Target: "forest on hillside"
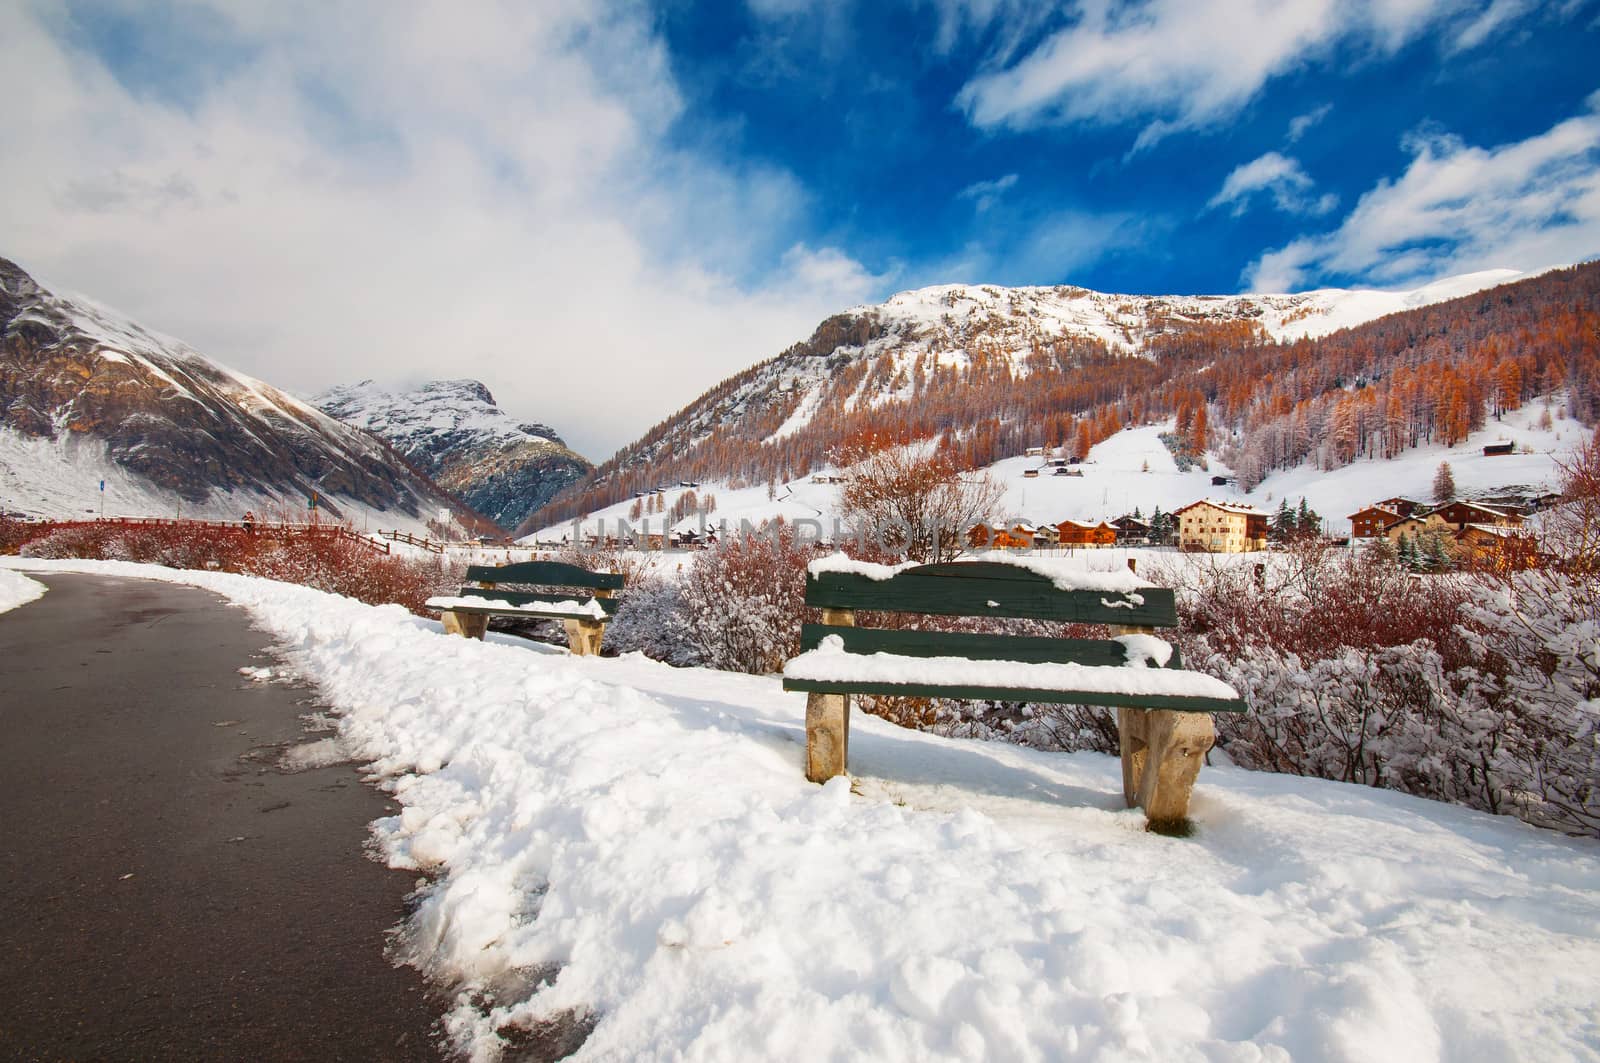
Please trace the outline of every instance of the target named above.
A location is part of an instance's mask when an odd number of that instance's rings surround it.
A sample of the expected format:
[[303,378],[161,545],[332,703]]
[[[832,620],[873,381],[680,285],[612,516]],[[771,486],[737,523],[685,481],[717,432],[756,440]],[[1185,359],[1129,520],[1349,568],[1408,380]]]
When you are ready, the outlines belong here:
[[[1490,418],[1562,389],[1569,415],[1588,425],[1600,418],[1600,263],[1589,263],[1372,321],[1324,337],[1277,342],[1252,322],[1167,321],[1146,339],[1141,355],[1124,354],[1091,337],[1049,335],[990,318],[963,330],[904,335],[875,355],[862,356],[862,348],[885,333],[869,315],[831,317],[810,340],[722,382],[676,416],[662,422],[529,518],[521,533],[615,503],[660,484],[688,480],[740,486],[795,478],[835,462],[851,441],[867,437],[908,441],[935,439],[963,465],[979,468],[1041,444],[1079,454],[1126,426],[1176,418],[1180,447],[1218,452],[1248,490],[1272,471],[1311,462],[1327,470],[1367,457],[1388,458],[1423,444],[1458,444]],[[786,383],[781,367],[810,357],[829,359],[819,395]],[[803,402],[814,404],[807,423],[774,439]]]

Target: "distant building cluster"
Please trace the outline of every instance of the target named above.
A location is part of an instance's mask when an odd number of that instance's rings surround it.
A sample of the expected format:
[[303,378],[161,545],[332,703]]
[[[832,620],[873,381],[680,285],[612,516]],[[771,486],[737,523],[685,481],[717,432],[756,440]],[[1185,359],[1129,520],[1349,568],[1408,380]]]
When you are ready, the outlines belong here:
[[[1455,499],[1435,506],[1401,496],[1384,499],[1350,515],[1353,540],[1386,539],[1402,553],[1427,549],[1448,550],[1456,559],[1473,563],[1504,561],[1510,555],[1532,551],[1532,540],[1521,528],[1525,519],[1519,508]],[[1535,509],[1546,500],[1542,497],[1530,503]]]

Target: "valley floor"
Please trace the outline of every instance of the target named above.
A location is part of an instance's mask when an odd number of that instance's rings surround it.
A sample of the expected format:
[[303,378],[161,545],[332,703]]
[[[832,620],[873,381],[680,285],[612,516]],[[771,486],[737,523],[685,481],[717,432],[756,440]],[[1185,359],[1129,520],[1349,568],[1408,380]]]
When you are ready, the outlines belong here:
[[580,1059],[1115,1059],[1253,1061],[1600,1060],[1600,844],[1389,792],[1214,766],[1202,772],[1192,808],[1198,832],[1182,841],[1144,833],[1142,813],[1122,808],[1117,760],[1094,754],[1063,755],[913,733],[858,713],[852,722],[851,775],[818,788],[802,778],[804,695],[782,693],[777,679],[668,667],[639,657],[583,658],[511,639],[461,640],[395,606],[374,608],[293,586],[234,576],[100,562],[4,561],[23,571],[95,571],[187,582],[222,593],[275,639],[287,668],[311,682],[338,717],[338,749],[367,763],[402,809],[372,826],[387,861],[430,878],[408,936],[428,970],[467,988],[446,1022],[457,1043],[488,1059],[502,1044],[495,1030],[588,1013],[595,1023]]

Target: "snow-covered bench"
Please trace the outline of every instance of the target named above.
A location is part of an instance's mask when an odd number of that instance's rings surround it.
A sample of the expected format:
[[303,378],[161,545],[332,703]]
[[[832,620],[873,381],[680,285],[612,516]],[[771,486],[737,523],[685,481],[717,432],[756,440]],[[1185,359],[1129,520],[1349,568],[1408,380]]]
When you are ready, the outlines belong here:
[[[425,605],[440,612],[445,631],[482,640],[490,616],[509,616],[559,620],[565,625],[571,651],[577,655],[599,655],[606,621],[615,613],[619,602],[612,596],[625,585],[623,574],[592,572],[575,565],[558,562],[535,561],[499,566],[470,566],[466,577],[477,585],[462,587],[458,595],[429,598]],[[501,589],[504,584],[550,588],[540,591]]]
[[[1126,566],[989,554],[980,561],[918,566],[877,566],[835,555],[813,562],[808,570],[806,604],[821,609],[823,623],[803,625],[801,654],[784,666],[784,689],[807,692],[807,779],[821,783],[847,768],[849,695],[862,694],[1111,706],[1117,708],[1124,792],[1129,807],[1142,806],[1153,829],[1182,829],[1194,780],[1215,736],[1211,712],[1244,711],[1245,703],[1231,687],[1216,678],[1182,669],[1176,648],[1149,632],[1178,624],[1173,592],[1142,580]],[[1110,625],[1117,637],[1103,640],[859,628],[854,626],[857,609],[957,616],[1022,618]]]

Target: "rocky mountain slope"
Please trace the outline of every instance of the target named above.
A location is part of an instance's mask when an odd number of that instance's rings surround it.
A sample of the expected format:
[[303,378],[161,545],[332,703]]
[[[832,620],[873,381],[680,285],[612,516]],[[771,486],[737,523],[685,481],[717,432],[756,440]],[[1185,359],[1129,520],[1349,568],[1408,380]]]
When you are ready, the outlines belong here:
[[441,485],[504,527],[515,527],[563,488],[593,471],[590,463],[567,447],[555,431],[542,424],[519,421],[500,409],[486,386],[476,380],[441,380],[395,394],[370,381],[333,388],[311,400],[323,411],[345,423],[378,434]]
[[92,301],[46,291],[15,263],[0,258],[0,506],[42,516],[69,516],[108,501],[107,514],[236,517],[245,512],[302,511],[314,495],[322,512],[337,518],[361,515],[386,526],[418,526],[447,507],[469,520],[477,519],[375,437],[348,426],[269,385],[216,364],[178,340],[159,335]]
[[736,485],[797,476],[827,465],[842,436],[899,421],[898,430],[926,439],[944,428],[923,415],[935,398],[956,415],[950,421],[965,431],[988,418],[1015,424],[1023,413],[1012,400],[1020,393],[1057,389],[1060,399],[1051,408],[1072,416],[1117,397],[1128,373],[1116,363],[1151,354],[1155,347],[1181,333],[1203,333],[1241,344],[1319,337],[1388,315],[1421,308],[1511,282],[1521,275],[1514,270],[1492,270],[1447,279],[1407,292],[1328,289],[1303,293],[1223,296],[1151,296],[1107,294],[1076,287],[938,286],[900,293],[883,303],[852,308],[823,321],[810,338],[716,386],[601,465],[589,482],[569,491],[525,530],[604,507],[657,483],[688,479]]

